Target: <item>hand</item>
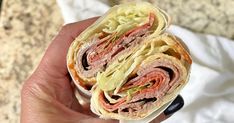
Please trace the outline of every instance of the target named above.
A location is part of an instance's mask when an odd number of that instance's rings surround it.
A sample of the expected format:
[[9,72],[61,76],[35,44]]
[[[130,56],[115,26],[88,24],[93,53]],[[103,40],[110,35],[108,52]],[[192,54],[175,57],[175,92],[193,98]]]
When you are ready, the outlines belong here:
[[[113,122],[117,122],[117,120],[106,120],[100,119],[92,113],[88,107],[81,106],[78,102],[74,94],[75,87],[71,83],[71,79],[67,70],[66,63],[66,55],[69,47],[72,41],[85,29],[94,22],[98,17],[93,18],[64,26],[58,34],[54,39],[48,48],[38,67],[34,72],[27,80],[24,84],[22,89],[21,96],[21,123],[76,123],[85,122],[90,123],[94,122],[96,123]],[[179,104],[167,113],[166,111],[154,120],[154,122],[159,122],[167,118],[176,111],[175,109],[179,110],[183,105],[183,99],[179,96]]]

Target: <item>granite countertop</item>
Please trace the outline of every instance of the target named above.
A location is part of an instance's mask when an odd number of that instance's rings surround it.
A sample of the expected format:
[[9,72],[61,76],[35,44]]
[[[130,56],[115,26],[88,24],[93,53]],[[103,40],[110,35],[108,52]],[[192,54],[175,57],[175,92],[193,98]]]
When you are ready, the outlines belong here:
[[[17,1],[13,0],[3,0],[2,10],[0,19],[0,50],[1,48],[0,57],[0,103],[0,122],[5,123],[7,122],[12,123],[19,122],[20,106],[20,90],[23,82],[35,68],[39,62],[47,46],[63,24],[63,20],[58,7],[56,4],[56,0],[21,0]],[[224,0],[196,0],[198,1],[190,0],[164,0],[158,2],[157,4],[171,15],[173,19],[173,23],[187,28],[197,32],[220,35],[234,39],[234,0],[226,0],[222,2]],[[115,3],[125,2],[130,0],[109,0]],[[154,0],[147,0],[155,4],[157,3]]]
[[[168,13],[172,18],[172,24],[175,24],[186,28],[191,30],[195,32],[217,35],[227,37],[233,39],[234,39],[234,0],[144,0],[152,3],[156,5],[157,5]],[[110,0],[116,3],[123,3],[129,1],[133,1],[131,0]]]
[[46,48],[54,36],[63,24],[63,20],[58,7],[56,4],[56,0],[7,0],[3,0],[3,6],[1,14],[0,31],[0,50],[1,48],[0,57],[0,110],[0,123],[12,123],[19,122],[20,104],[20,91],[22,83],[38,64]]

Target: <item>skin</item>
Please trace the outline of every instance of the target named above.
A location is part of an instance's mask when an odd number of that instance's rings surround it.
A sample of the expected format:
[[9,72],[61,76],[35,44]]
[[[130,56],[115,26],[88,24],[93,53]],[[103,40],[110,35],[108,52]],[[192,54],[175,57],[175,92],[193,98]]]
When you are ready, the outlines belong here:
[[[53,40],[46,51],[39,65],[32,75],[26,80],[23,86],[21,93],[21,123],[84,123],[82,122],[89,123],[93,122],[97,123],[118,122],[117,120],[105,120],[101,119],[96,116],[91,112],[88,104],[84,105],[79,104],[79,102],[76,98],[74,94],[75,86],[71,83],[71,79],[68,72],[66,65],[66,57],[68,49],[73,40],[85,29],[95,21],[97,17],[93,18],[63,26],[59,33]],[[164,120],[170,116],[165,116],[163,113],[151,122],[157,123]]]

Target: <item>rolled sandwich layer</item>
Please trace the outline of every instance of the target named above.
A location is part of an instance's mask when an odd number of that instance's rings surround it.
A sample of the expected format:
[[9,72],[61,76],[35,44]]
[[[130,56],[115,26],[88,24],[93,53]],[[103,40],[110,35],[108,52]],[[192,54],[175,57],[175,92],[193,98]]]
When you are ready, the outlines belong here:
[[89,91],[96,82],[96,76],[98,72],[102,72],[114,61],[123,54],[131,51],[133,47],[141,44],[145,38],[151,35],[157,35],[164,31],[168,24],[168,16],[164,12],[148,3],[130,3],[132,4],[127,4],[116,6],[110,9],[105,15],[100,18],[92,25],[88,28],[80,35],[76,39],[71,45],[68,52],[67,62],[69,71],[76,85],[83,89],[85,91]]
[[102,118],[113,119],[135,120],[145,118],[161,107],[173,100],[178,94],[180,90],[184,87],[187,82],[192,61],[186,48],[178,37],[172,35],[165,32],[169,24],[170,19],[166,13],[148,3],[142,2],[137,2],[135,3],[131,3],[119,5],[112,8],[103,16],[79,35],[71,45],[68,52],[67,61],[68,70],[74,82],[80,91],[87,95],[91,95],[91,110]]
[[188,73],[190,68],[191,60],[189,55],[180,43],[178,38],[169,34],[164,34],[159,36],[155,37],[146,38],[141,46],[136,47],[133,51],[125,54],[120,57],[110,65],[104,72],[98,73],[97,78],[97,85],[93,89],[93,93],[91,101],[92,110],[103,118],[125,119],[134,120],[144,118],[151,114],[151,113],[170,101],[176,96],[181,88],[186,84],[188,77]]

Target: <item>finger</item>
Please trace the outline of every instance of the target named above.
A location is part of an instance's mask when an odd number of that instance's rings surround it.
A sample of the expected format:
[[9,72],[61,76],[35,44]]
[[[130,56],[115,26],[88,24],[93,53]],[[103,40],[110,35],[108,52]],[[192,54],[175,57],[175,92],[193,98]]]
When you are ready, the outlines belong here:
[[[114,120],[110,119],[106,120],[108,119],[93,118],[88,118],[90,119],[85,118],[87,119],[79,120],[79,123],[81,122],[88,123],[118,123],[118,120]],[[77,121],[77,123],[78,123],[78,122]]]
[[167,108],[164,112],[165,115],[171,115],[181,109],[184,105],[184,101],[181,95],[179,95],[175,98],[177,99],[174,99],[174,100]]
[[89,19],[73,23],[68,24],[64,26],[63,26],[58,35],[72,37],[74,39],[84,30],[98,19],[100,17],[92,17],[94,18],[89,18]]
[[153,123],[159,123],[165,120],[171,116],[176,112],[181,109],[184,105],[184,101],[182,97],[183,96],[178,95],[170,105],[165,109],[163,113],[162,113],[156,118],[152,121],[150,122]]
[[66,57],[68,49],[72,41],[74,41],[77,36],[84,30],[94,22],[98,17],[94,17],[96,18],[93,18],[78,22],[69,24],[62,27],[61,31],[58,34],[54,39],[46,51],[46,52],[38,68],[44,69],[42,70],[46,72],[46,76],[47,75],[54,77],[58,77],[57,78],[66,76],[68,73],[66,66]]
[[158,117],[151,121],[150,123],[160,123],[170,117],[172,115],[166,115],[163,113],[161,113]]

